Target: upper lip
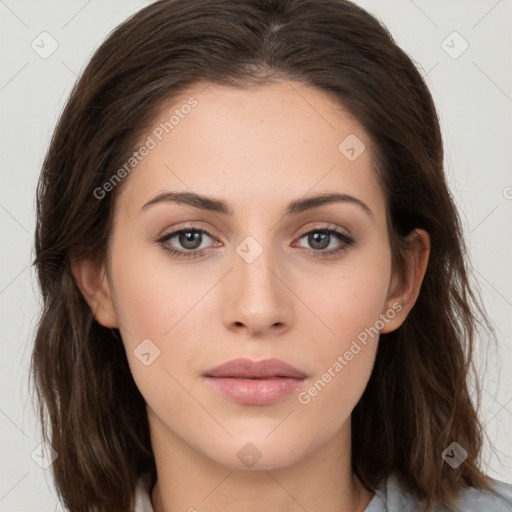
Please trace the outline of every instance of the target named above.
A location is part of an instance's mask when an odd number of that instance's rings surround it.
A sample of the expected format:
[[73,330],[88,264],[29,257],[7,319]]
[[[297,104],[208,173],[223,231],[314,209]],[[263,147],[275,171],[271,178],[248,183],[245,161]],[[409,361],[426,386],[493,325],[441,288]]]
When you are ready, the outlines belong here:
[[208,377],[227,377],[250,378],[260,378],[283,377],[304,379],[308,376],[298,369],[283,361],[276,359],[267,359],[259,361],[254,361],[243,358],[239,358],[224,363],[204,373]]

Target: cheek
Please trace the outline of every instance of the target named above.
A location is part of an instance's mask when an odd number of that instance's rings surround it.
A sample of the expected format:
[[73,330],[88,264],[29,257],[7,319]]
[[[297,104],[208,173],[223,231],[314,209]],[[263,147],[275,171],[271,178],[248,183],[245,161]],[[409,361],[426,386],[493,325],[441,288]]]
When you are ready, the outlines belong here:
[[112,250],[111,268],[114,285],[114,301],[123,341],[132,373],[138,387],[146,398],[157,395],[163,388],[169,392],[169,397],[179,396],[179,385],[172,379],[171,374],[181,381],[183,372],[195,368],[198,351],[201,347],[202,339],[196,334],[204,325],[205,307],[209,314],[212,307],[212,300],[204,300],[205,293],[213,287],[219,277],[198,272],[184,272],[183,264],[173,264],[164,251],[145,247],[133,247],[128,251],[129,257],[117,250]]
[[[343,348],[348,341],[355,338],[366,329],[374,326],[383,311],[387,297],[391,270],[389,254],[384,246],[377,251],[355,254],[330,272],[309,275],[306,279],[302,279],[302,284],[298,290],[298,294],[310,308],[313,313],[320,321],[321,331],[329,342],[325,345],[334,347],[338,350]],[[381,255],[376,258],[371,253]]]
[[195,349],[194,339],[190,335],[187,312],[191,310],[205,288],[204,283],[200,290],[196,290],[198,285],[189,280],[184,284],[180,278],[183,274],[179,267],[166,264],[165,257],[152,257],[149,251],[144,251],[134,248],[130,252],[130,257],[121,256],[112,258],[112,277],[115,284],[115,306],[119,321],[120,329],[132,375],[141,393],[151,408],[162,411],[184,409],[183,394],[178,383],[184,379],[175,369],[189,368]]
[[188,272],[185,280],[183,266],[170,263],[163,250],[138,250],[134,248],[129,257],[120,257],[112,260],[113,278],[115,285],[115,305],[121,325],[131,342],[146,338],[163,340],[172,337],[174,329],[201,298],[211,285],[197,274]]
[[314,340],[314,346],[308,348],[315,363],[314,370],[315,376],[303,393],[298,395],[298,401],[302,407],[330,412],[333,425],[342,423],[346,419],[364,391],[372,370],[378,345],[379,332],[382,327],[384,308],[388,290],[390,271],[390,259],[384,248],[377,253],[383,256],[380,260],[360,254],[354,261],[347,260],[346,265],[340,266],[336,272],[320,279],[318,275],[303,283],[302,296],[317,318],[312,318],[308,339]]

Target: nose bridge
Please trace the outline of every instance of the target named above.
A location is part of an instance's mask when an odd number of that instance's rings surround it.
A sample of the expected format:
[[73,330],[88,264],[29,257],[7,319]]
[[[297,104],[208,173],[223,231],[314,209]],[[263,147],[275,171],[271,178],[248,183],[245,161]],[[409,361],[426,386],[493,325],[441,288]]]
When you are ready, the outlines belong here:
[[248,236],[237,245],[233,257],[233,271],[231,272],[228,295],[225,312],[225,320],[230,326],[244,324],[252,333],[260,332],[272,327],[289,325],[291,314],[288,294],[285,287],[279,278],[280,266],[273,246],[271,234],[259,235],[261,242],[253,236]]

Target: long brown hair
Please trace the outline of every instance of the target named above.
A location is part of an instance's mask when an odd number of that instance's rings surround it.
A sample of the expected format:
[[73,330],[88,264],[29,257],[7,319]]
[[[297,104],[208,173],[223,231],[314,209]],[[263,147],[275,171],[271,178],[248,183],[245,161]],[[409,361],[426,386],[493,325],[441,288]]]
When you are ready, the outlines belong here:
[[[52,466],[56,488],[64,506],[71,511],[125,512],[132,504],[136,481],[145,474],[155,483],[156,475],[144,400],[133,381],[118,329],[105,329],[95,320],[71,273],[71,260],[85,256],[104,259],[117,194],[128,177],[100,198],[98,191],[130,157],[162,107],[195,84],[208,82],[245,88],[278,80],[295,80],[320,89],[344,106],[366,129],[375,147],[375,170],[387,196],[390,238],[395,268],[404,269],[405,236],[415,228],[424,228],[431,236],[431,256],[417,303],[400,329],[381,336],[375,366],[366,390],[352,413],[353,470],[367,488],[373,491],[380,480],[394,472],[426,506],[452,504],[462,487],[489,488],[489,479],[478,467],[484,433],[468,389],[477,322],[486,318],[469,283],[466,253],[460,221],[444,176],[442,139],[434,103],[425,82],[409,57],[397,46],[385,27],[365,10],[345,0],[160,0],[139,11],[113,31],[93,56],[73,90],[58,123],[44,162],[37,191],[36,266],[43,299],[43,310],[37,330],[32,359],[32,374],[44,437],[59,454]],[[469,453],[467,459],[455,470],[443,461],[441,454],[455,440]]]

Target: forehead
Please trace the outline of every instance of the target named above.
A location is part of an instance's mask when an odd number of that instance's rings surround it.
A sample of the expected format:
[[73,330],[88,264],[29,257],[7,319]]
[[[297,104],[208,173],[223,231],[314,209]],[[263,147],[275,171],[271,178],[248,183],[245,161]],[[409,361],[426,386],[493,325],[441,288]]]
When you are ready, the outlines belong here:
[[320,90],[301,83],[288,81],[243,89],[213,84],[199,84],[191,88],[159,112],[150,129],[140,140],[140,145],[151,147],[131,172],[118,200],[132,211],[156,194],[171,190],[190,191],[227,198],[234,203],[238,202],[246,208],[261,208],[263,196],[266,204],[286,203],[311,192],[329,192],[336,191],[359,196],[366,202],[383,204],[383,193],[375,177],[370,139],[361,125],[337,102]]

